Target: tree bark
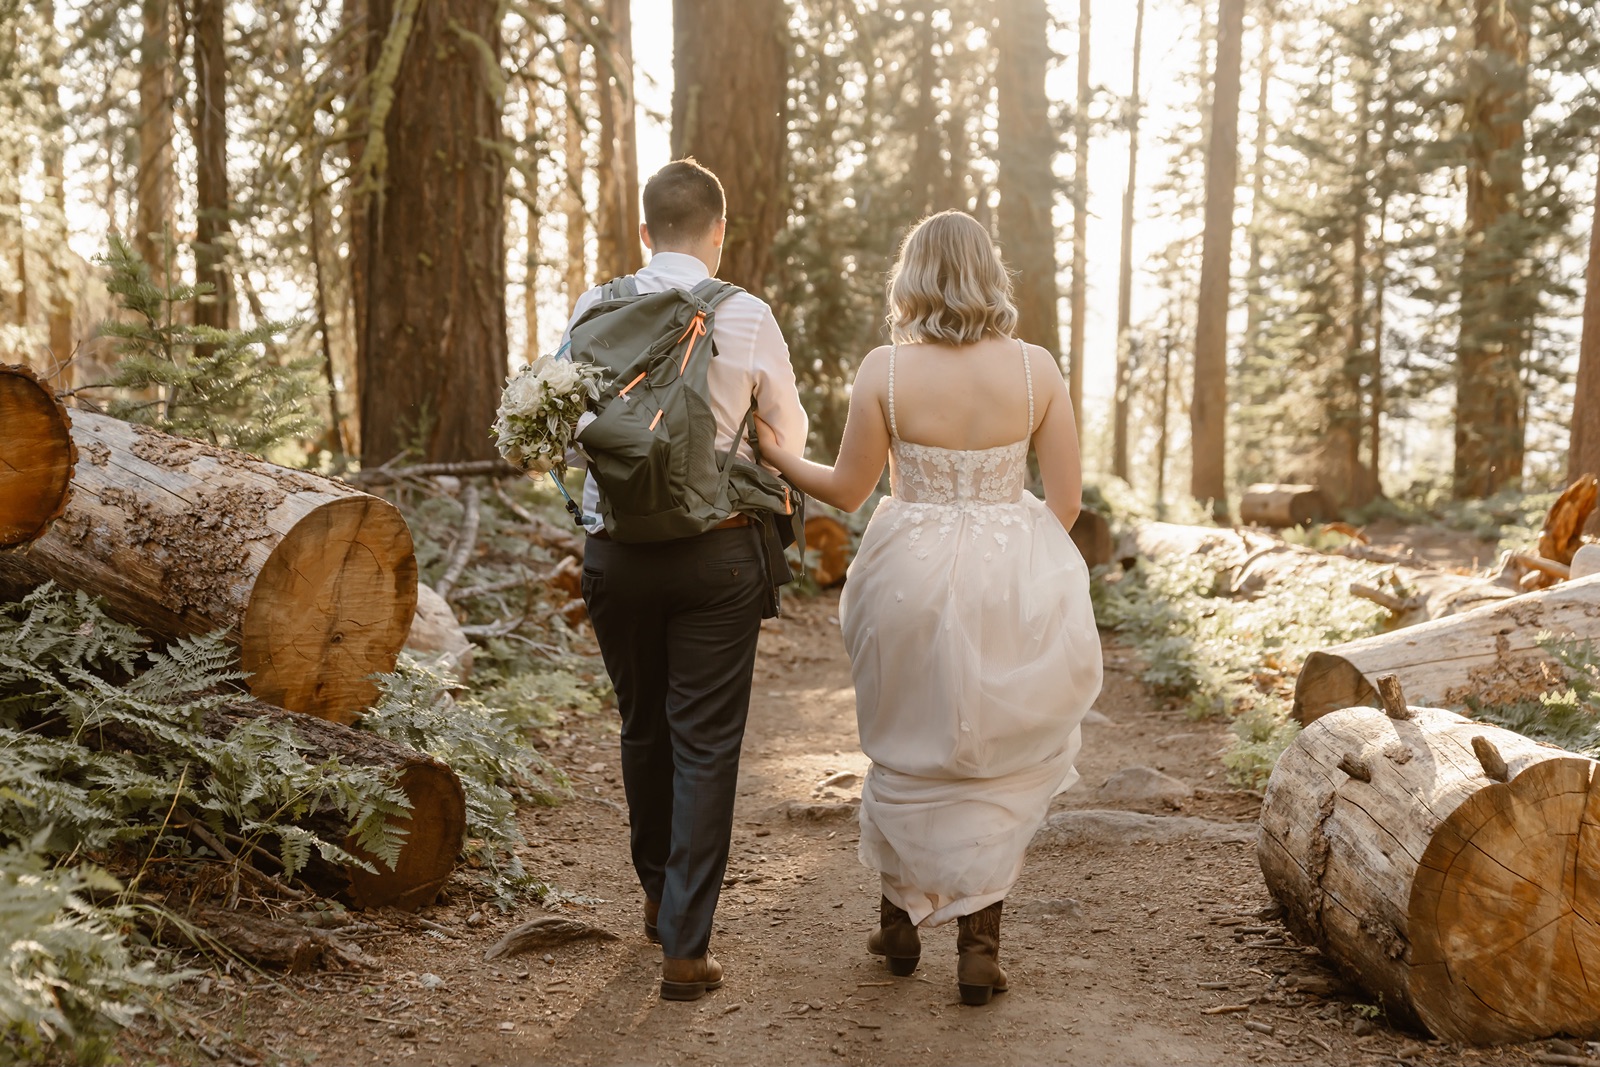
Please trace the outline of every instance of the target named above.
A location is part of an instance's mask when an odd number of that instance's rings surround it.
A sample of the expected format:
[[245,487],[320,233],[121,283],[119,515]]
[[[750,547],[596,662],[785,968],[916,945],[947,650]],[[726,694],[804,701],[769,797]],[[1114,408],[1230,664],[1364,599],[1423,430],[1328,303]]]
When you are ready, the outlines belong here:
[[70,433],[71,417],[53,390],[25,366],[0,364],[0,550],[19,548],[39,539],[63,512],[71,495],[71,479],[78,454]]
[[[348,723],[377,696],[370,675],[392,669],[416,609],[416,562],[406,522],[390,503],[330,480],[78,409],[72,416],[71,434],[81,459],[73,473],[73,493],[63,516],[24,553],[0,554],[0,584],[29,585],[49,580],[102,597],[113,615],[165,638],[226,630],[239,645],[250,691],[262,700],[292,710]],[[0,440],[10,440],[14,425],[9,420],[0,427]]]
[[1296,684],[1293,715],[1306,724],[1333,710],[1370,703],[1375,698],[1377,677],[1394,673],[1415,700],[1438,706],[1464,708],[1469,696],[1490,704],[1528,699],[1558,680],[1537,641],[1544,630],[1590,640],[1600,639],[1600,576],[1570,580],[1547,589],[1518,596],[1508,589],[1498,601],[1465,601],[1462,611],[1395,632],[1377,635],[1314,652],[1307,658]]
[[[1600,194],[1597,194],[1595,212],[1592,219],[1580,348],[1569,449],[1568,478],[1570,484],[1584,475],[1600,476]],[[1590,533],[1600,533],[1600,515],[1591,515],[1587,528]]]
[[1465,121],[1469,150],[1467,170],[1466,241],[1461,270],[1461,320],[1456,369],[1455,451],[1453,493],[1457,499],[1483,497],[1521,483],[1524,445],[1524,402],[1521,368],[1533,311],[1533,299],[1519,273],[1525,236],[1516,230],[1523,214],[1525,126],[1530,107],[1528,87],[1528,0],[1476,0]]
[[726,192],[728,225],[719,277],[758,294],[764,291],[773,243],[785,219],[786,126],[789,71],[787,5],[781,0],[673,0],[674,40],[671,144],[673,158],[692,156],[719,176]]
[[998,177],[1000,198],[997,221],[1000,242],[1009,267],[1014,271],[1019,337],[1044,347],[1059,361],[1060,339],[1054,231],[1052,213],[1056,183],[1052,166],[1058,148],[1050,120],[1045,85],[1049,56],[1047,35],[1048,15],[1044,0],[1006,0],[999,10],[998,69]]
[[[497,61],[501,50],[498,6],[490,0],[431,0],[418,6],[408,42],[392,80],[393,98],[383,125],[384,161],[372,177],[378,187],[367,203],[365,266],[359,295],[367,307],[358,347],[362,464],[376,467],[409,450],[419,462],[448,462],[495,458],[489,433],[508,366],[503,241],[504,163],[499,151],[501,100]],[[388,28],[399,0],[370,0],[370,25]]]
[[1141,76],[1146,0],[1138,0],[1133,48],[1129,124],[1129,148],[1127,178],[1122,207],[1114,396],[1112,474],[1126,482],[1130,481],[1129,450],[1129,420],[1132,352],[1131,320],[1132,260],[1138,166],[1139,137],[1143,106]]
[[597,160],[599,192],[596,214],[599,276],[607,280],[636,272],[643,265],[642,248],[638,233],[640,220],[639,181],[636,142],[631,10],[632,0],[605,0],[605,14],[609,33],[605,55],[596,57],[599,88],[600,138]]
[[1324,494],[1318,487],[1311,485],[1265,484],[1250,485],[1241,497],[1240,520],[1244,524],[1281,528],[1323,521],[1330,517],[1331,510]]
[[1230,300],[1231,260],[1238,159],[1237,151],[1244,0],[1219,0],[1220,7],[1209,142],[1205,162],[1206,199],[1199,300],[1196,329],[1191,430],[1192,469],[1191,492],[1195,499],[1210,506],[1218,522],[1228,520],[1226,472],[1227,420],[1227,322]]
[[211,285],[215,291],[195,298],[194,323],[227,329],[235,320],[233,282],[227,262],[231,212],[227,167],[227,130],[226,111],[227,69],[225,0],[197,0],[193,30],[195,65],[194,138],[196,147],[196,223],[194,251],[197,283]]
[[[1068,373],[1069,396],[1074,413],[1081,413],[1085,350],[1084,344],[1087,289],[1087,248],[1090,121],[1089,116],[1092,94],[1090,78],[1091,0],[1080,0],[1078,27],[1077,92],[1074,132],[1073,237]],[[1078,434],[1081,444],[1082,428],[1080,415]]]
[[174,124],[172,114],[172,25],[170,0],[143,0],[139,57],[138,139],[139,162],[135,177],[136,232],[133,236],[135,248],[157,279],[164,277],[165,267],[162,238],[170,239],[172,228],[172,197]]
[[579,298],[588,286],[586,239],[588,218],[583,195],[583,184],[587,163],[584,141],[585,133],[582,66],[583,49],[570,27],[562,48],[564,97],[562,141],[566,180],[562,198],[567,249],[564,276],[564,287],[570,316]]
[[1493,1045],[1597,1030],[1600,1014],[1584,966],[1600,949],[1594,868],[1594,813],[1600,806],[1600,778],[1595,761],[1442,710],[1410,706],[1391,716],[1361,707],[1334,712],[1300,734],[1275,767],[1262,804],[1257,856],[1269,889],[1285,910],[1285,922],[1300,940],[1320,948],[1350,979],[1375,997],[1393,1023],[1423,1027],[1445,1041]]

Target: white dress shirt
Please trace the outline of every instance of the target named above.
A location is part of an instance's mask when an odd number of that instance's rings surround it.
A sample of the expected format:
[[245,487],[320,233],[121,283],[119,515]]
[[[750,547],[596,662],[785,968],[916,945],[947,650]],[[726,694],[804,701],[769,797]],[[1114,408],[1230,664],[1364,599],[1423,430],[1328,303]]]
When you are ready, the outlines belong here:
[[[782,449],[803,454],[809,430],[808,416],[800,401],[788,348],[768,303],[753,295],[742,291],[727,298],[715,309],[712,335],[716,350],[708,371],[709,400],[717,425],[716,448],[728,449],[753,400],[758,415],[772,427]],[[711,275],[705,264],[695,256],[673,252],[659,252],[634,276],[640,295],[664,291],[672,287],[691,290]],[[600,289],[595,286],[580,296],[561,342],[560,355],[567,355],[572,326],[598,300]],[[602,528],[598,520],[598,490],[592,475],[584,482],[583,511],[594,518],[590,532]],[[752,458],[747,441],[738,442],[740,456]]]

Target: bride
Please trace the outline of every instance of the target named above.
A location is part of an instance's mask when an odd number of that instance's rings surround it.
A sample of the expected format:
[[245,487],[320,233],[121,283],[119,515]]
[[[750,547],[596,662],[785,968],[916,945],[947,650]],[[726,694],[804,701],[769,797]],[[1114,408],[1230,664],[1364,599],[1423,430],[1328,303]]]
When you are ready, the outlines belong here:
[[[958,984],[962,1002],[982,1005],[1008,985],[998,960],[1002,901],[1019,876],[1025,848],[1045,817],[1051,798],[1075,783],[1081,721],[1101,687],[1101,659],[1085,564],[1067,533],[1080,510],[1081,476],[1074,415],[1060,371],[1047,350],[1015,340],[1009,277],[984,227],[963,212],[946,212],[924,219],[906,238],[888,285],[892,344],[870,352],[858,371],[836,466],[822,466],[783,450],[763,427],[762,455],[803,491],[846,512],[861,507],[890,463],[892,496],[880,502],[865,532],[841,601],[842,628],[852,663],[861,747],[872,763],[862,789],[860,857],[882,875],[881,923],[867,942],[897,976],[911,975],[921,955],[919,929],[958,920]],[[1045,501],[1024,489],[1030,445],[1037,454]]]

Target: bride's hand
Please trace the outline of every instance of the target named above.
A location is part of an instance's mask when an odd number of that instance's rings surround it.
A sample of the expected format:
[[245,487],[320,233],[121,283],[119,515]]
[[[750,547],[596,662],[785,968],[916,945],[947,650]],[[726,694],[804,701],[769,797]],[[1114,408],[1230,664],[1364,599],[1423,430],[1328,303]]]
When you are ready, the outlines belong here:
[[763,457],[770,462],[772,456],[781,451],[776,433],[771,426],[758,415],[753,417],[759,444]]

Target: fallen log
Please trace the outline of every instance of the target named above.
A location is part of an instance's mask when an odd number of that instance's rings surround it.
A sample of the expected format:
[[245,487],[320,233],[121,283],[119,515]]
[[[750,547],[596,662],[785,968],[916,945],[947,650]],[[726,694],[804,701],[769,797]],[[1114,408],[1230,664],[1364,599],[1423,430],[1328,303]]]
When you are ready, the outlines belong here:
[[65,510],[71,493],[71,478],[77,454],[70,431],[71,417],[57,396],[28,367],[0,364],[0,549],[10,549],[36,541]]
[[[312,864],[297,877],[323,895],[339,898],[357,908],[396,907],[410,912],[433,901],[451,876],[464,843],[466,824],[465,793],[458,777],[448,765],[425,754],[363,730],[276,708],[242,696],[238,701],[206,711],[200,729],[209,739],[223,740],[243,726],[259,720],[288,725],[301,743],[300,755],[312,766],[337,758],[344,766],[370,768],[375,776],[387,776],[410,801],[410,815],[395,821],[406,833],[394,869],[362,850],[340,815],[329,809],[310,814],[302,824],[372,865],[376,870],[330,864],[314,855]],[[83,741],[94,746],[141,753],[152,752],[159,743],[128,726],[112,724],[99,727]],[[229,847],[221,842],[205,841],[215,851]],[[260,855],[254,850],[240,862]],[[181,826],[186,817],[174,820]]]
[[1600,813],[1600,767],[1592,760],[1442,710],[1404,706],[1401,719],[1362,707],[1334,711],[1301,732],[1277,763],[1264,796],[1257,859],[1294,935],[1319,949],[1402,1025],[1421,1026],[1445,1040],[1479,1044],[1525,1041],[1560,1034],[1591,1036],[1600,1031],[1600,992],[1584,972],[1600,954],[1600,881],[1585,874],[1600,865],[1600,842],[1593,830]]
[[1312,485],[1259,483],[1248,487],[1241,498],[1240,519],[1243,524],[1277,528],[1306,525],[1326,520],[1332,513],[1325,495],[1318,487]]
[[1546,590],[1513,597],[1458,614],[1310,653],[1297,678],[1292,713],[1304,725],[1336,709],[1368,705],[1376,700],[1376,681],[1382,675],[1394,673],[1417,703],[1461,709],[1469,697],[1495,703],[1524,699],[1560,680],[1550,659],[1536,644],[1542,631],[1600,640],[1600,575],[1565,582]]
[[238,642],[251,693],[270,704],[342,722],[352,721],[377,695],[371,674],[392,670],[415,613],[417,568],[409,529],[394,505],[331,480],[85,411],[74,412],[71,433],[80,454],[72,497],[62,517],[25,552],[0,553],[0,586],[17,587],[49,580],[102,597],[112,615],[162,637],[226,630]]

